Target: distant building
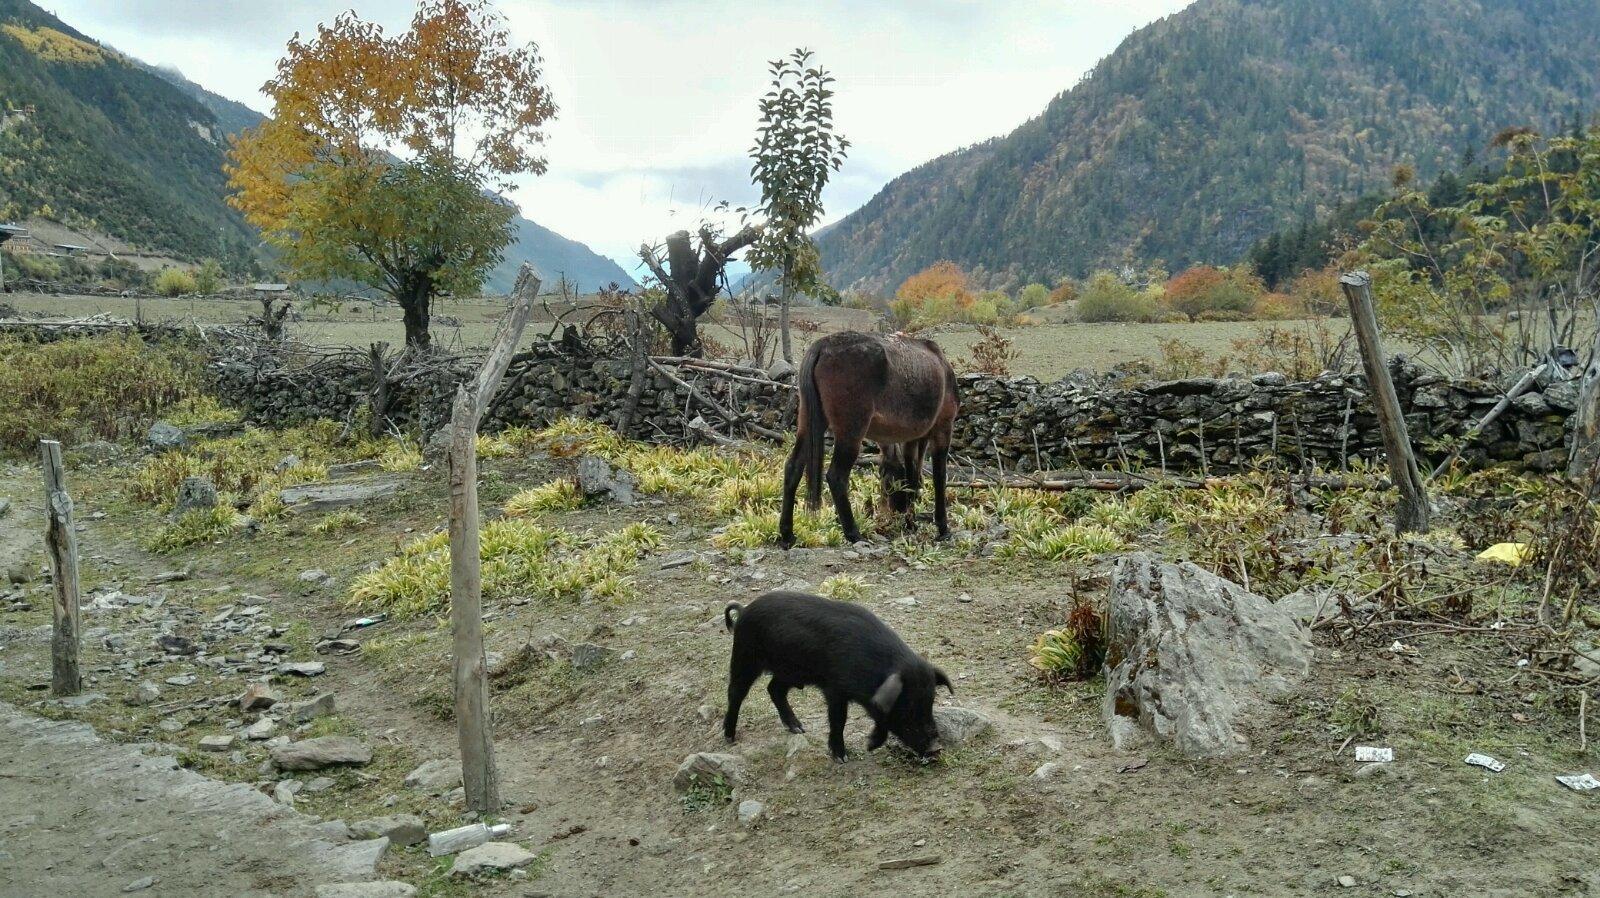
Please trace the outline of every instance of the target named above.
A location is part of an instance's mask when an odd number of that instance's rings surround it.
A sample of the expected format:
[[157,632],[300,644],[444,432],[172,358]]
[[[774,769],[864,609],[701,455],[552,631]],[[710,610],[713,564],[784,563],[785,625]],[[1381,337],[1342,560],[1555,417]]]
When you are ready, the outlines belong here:
[[59,244],[54,244],[53,248],[58,255],[73,257],[81,257],[87,254],[89,247],[75,244],[61,243]]

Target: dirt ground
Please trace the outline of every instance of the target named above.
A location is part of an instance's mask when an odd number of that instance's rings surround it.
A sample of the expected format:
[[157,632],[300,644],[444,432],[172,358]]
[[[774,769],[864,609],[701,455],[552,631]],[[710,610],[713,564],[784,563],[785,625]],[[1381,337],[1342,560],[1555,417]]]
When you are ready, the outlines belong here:
[[[378,875],[415,883],[424,895],[850,895],[882,891],[936,895],[1600,895],[1595,796],[1563,790],[1552,776],[1594,768],[1596,752],[1579,753],[1571,718],[1518,673],[1499,643],[1419,636],[1408,654],[1377,635],[1344,641],[1320,632],[1312,678],[1256,720],[1252,753],[1222,761],[1194,761],[1161,751],[1136,757],[1111,750],[1099,719],[1100,683],[1048,685],[1026,664],[1026,645],[1061,620],[1075,593],[1104,590],[1104,569],[876,550],[716,551],[707,544],[714,522],[687,505],[648,500],[636,506],[586,509],[560,516],[562,527],[607,530],[648,519],[668,535],[638,570],[639,597],[625,602],[493,602],[487,612],[491,654],[506,658],[550,635],[619,652],[598,671],[537,664],[496,689],[497,745],[513,839],[541,855],[515,876],[463,883],[417,849],[390,849]],[[376,746],[374,763],[296,800],[298,810],[345,821],[411,809],[435,830],[462,822],[460,808],[399,784],[420,760],[455,757],[449,710],[448,630],[433,616],[346,632],[363,644],[357,655],[315,655],[316,636],[360,613],[343,600],[352,577],[443,522],[444,488],[435,472],[419,471],[396,498],[360,510],[368,522],[351,532],[316,533],[314,517],[289,519],[285,527],[162,558],[140,548],[160,517],[121,498],[127,461],[74,470],[87,590],[161,595],[183,634],[223,607],[257,606],[282,626],[294,660],[325,660],[329,671],[314,682],[280,682],[289,699],[332,690],[341,711],[296,735],[356,734]],[[813,584],[842,571],[866,582],[864,602],[955,679],[957,695],[939,701],[989,715],[994,731],[924,767],[893,746],[868,755],[859,711],[849,724],[850,762],[829,761],[821,698],[804,691],[793,700],[810,736],[796,751],[759,688],[746,704],[737,751],[747,756],[753,780],[735,793],[675,793],[671,775],[688,753],[725,750],[719,731],[729,642],[720,609],[781,584]],[[17,587],[0,616],[0,698],[34,715],[86,721],[111,743],[171,742],[183,764],[216,779],[272,788],[254,744],[233,755],[196,752],[198,739],[244,722],[231,702],[247,679],[218,664],[189,685],[163,685],[160,705],[132,708],[121,701],[142,681],[160,682],[177,668],[143,645],[113,647],[106,637],[136,630],[149,606],[86,613],[88,690],[109,698],[76,709],[44,701],[48,641],[25,637],[48,623],[49,586],[37,581]],[[0,494],[20,501],[0,523],[8,558],[35,569],[43,556],[27,543],[38,472],[16,465],[0,476]],[[534,456],[485,461],[484,508],[527,486],[570,475],[571,461]],[[1333,720],[1351,689],[1371,699],[1378,730],[1361,741],[1394,747],[1394,764],[1360,765]],[[66,894],[65,859],[42,866],[8,846],[4,863],[26,872],[26,892],[0,885],[0,894]],[[71,780],[33,784],[26,801],[50,807],[70,800]],[[309,894],[310,884],[260,872],[252,887],[275,895]],[[173,840],[156,818],[103,837]],[[764,819],[745,827],[733,810],[745,798],[765,803]],[[1461,763],[1473,750],[1508,762],[1500,775]],[[700,553],[695,563],[663,570],[661,562],[684,550]],[[190,579],[156,584],[157,573],[192,564]],[[882,870],[884,861],[936,857],[931,865]],[[104,868],[101,885],[123,887],[128,870]],[[331,587],[301,581],[306,568],[328,571]],[[87,844],[75,861],[93,862],[103,847]],[[213,864],[197,847],[174,855]]]

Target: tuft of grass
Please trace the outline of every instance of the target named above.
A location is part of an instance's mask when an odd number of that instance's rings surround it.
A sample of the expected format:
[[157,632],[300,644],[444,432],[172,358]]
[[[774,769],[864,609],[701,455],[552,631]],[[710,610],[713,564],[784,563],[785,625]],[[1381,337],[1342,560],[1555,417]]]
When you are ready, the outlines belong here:
[[381,452],[377,460],[382,470],[394,473],[407,473],[420,469],[424,460],[420,450],[411,440],[393,442]]
[[[777,511],[748,510],[738,515],[725,529],[711,537],[712,545],[721,548],[755,548],[778,545],[778,533],[779,516]],[[825,521],[816,515],[797,509],[794,521],[796,546],[811,548],[842,545],[844,535],[835,521]]]
[[1039,636],[1031,646],[1029,663],[1049,679],[1087,679],[1095,675],[1104,663],[1107,647],[1104,615],[1091,603],[1080,601],[1072,610],[1064,627],[1047,631]]
[[312,531],[319,534],[330,535],[337,534],[360,528],[369,523],[365,517],[350,508],[330,513],[311,527]]
[[732,788],[719,774],[708,781],[695,781],[681,798],[682,806],[686,814],[718,808],[732,802]]
[[[490,523],[479,533],[484,596],[492,601],[522,596],[546,600],[568,600],[583,597],[616,600],[630,599],[636,592],[632,576],[640,557],[662,544],[662,534],[649,524],[636,524],[603,536],[581,535],[515,518]],[[402,618],[438,611],[447,605],[449,596],[449,554],[447,533],[437,533],[404,546],[397,556],[379,568],[356,578],[349,597],[350,604],[384,610]]]
[[1353,739],[1376,735],[1381,731],[1381,722],[1377,705],[1360,687],[1349,687],[1342,692],[1334,702],[1328,714],[1328,722],[1337,737]]
[[1086,563],[1103,555],[1125,550],[1129,544],[1116,532],[1099,524],[1065,524],[1057,514],[1043,512],[1029,512],[1013,516],[1010,537],[996,551],[997,557],[1073,563]]
[[838,574],[824,580],[818,588],[818,594],[832,599],[844,601],[859,601],[867,597],[867,586],[862,579],[846,574]]
[[574,510],[584,505],[584,497],[576,484],[569,480],[556,480],[517,493],[504,505],[504,514],[509,518],[526,517],[545,512]]
[[157,531],[148,544],[150,551],[164,554],[197,544],[214,542],[231,535],[244,525],[245,519],[229,505],[219,501],[218,505],[210,509],[196,509],[185,513],[176,520]]

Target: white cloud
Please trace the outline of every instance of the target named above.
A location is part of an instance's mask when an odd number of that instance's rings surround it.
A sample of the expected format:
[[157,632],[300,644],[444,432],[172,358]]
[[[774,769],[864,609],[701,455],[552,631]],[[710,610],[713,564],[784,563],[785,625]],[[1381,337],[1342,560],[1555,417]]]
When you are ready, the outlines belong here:
[[[765,89],[766,62],[798,46],[809,46],[837,78],[836,123],[853,144],[849,161],[824,195],[830,221],[856,208],[894,175],[945,152],[1010,131],[1074,83],[1134,28],[1186,6],[1189,0],[913,0],[782,2],[775,0],[541,0],[500,4],[517,39],[538,41],[561,116],[549,129],[549,174],[520,182],[513,194],[528,217],[618,260],[632,271],[637,245],[693,223],[717,199],[749,204],[757,197],[746,176],[757,98]],[[177,65],[189,79],[267,112],[258,87],[269,78],[286,39],[348,9],[352,0],[292,0],[271,4],[198,0],[51,0],[51,9],[73,27],[150,62]],[[391,29],[403,28],[415,6],[403,0],[356,0],[356,12]]]

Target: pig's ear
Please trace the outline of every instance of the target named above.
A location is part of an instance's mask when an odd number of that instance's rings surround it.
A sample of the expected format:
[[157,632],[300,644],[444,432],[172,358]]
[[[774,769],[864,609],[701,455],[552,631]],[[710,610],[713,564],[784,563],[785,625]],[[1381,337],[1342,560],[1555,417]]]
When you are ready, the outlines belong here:
[[888,676],[876,691],[871,700],[873,705],[883,712],[887,712],[891,710],[898,699],[903,687],[902,675],[897,671]]
[[954,692],[953,686],[947,675],[940,668],[934,667],[934,675],[936,686],[944,686],[953,696]]

